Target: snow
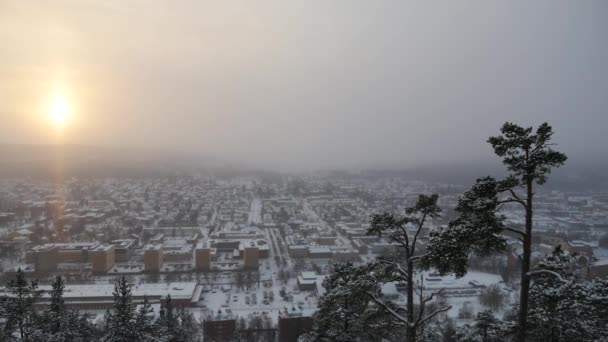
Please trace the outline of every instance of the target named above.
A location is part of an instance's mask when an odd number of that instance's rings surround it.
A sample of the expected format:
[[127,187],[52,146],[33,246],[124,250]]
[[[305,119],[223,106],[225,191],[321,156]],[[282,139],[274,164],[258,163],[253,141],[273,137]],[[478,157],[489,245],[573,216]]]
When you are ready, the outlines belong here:
[[481,272],[477,272],[473,271],[468,273],[459,279],[453,275],[440,276],[436,275],[431,272],[423,272],[424,284],[425,289],[430,290],[438,290],[443,288],[448,289],[466,289],[484,286],[484,287],[493,284],[501,283],[503,280],[501,275]]
[[[312,315],[317,309],[317,305],[318,299],[313,292],[300,292],[295,281],[291,280],[288,284],[284,285],[275,284],[270,286],[266,286],[262,285],[250,290],[241,290],[231,285],[214,286],[210,289],[204,290],[199,305],[207,309],[202,311],[198,310],[194,311],[195,316],[204,317],[205,313],[222,311],[240,317],[246,317],[251,314],[267,313],[276,324],[280,311],[284,311],[286,308],[290,310],[294,307],[306,316]],[[274,292],[274,301],[268,300],[267,305],[264,301],[264,293]],[[285,287],[287,295],[286,299],[281,298],[280,293],[282,287]]]
[[[173,283],[147,283],[137,284],[132,287],[132,293],[134,297],[141,297],[145,296],[152,297],[154,296],[165,297],[170,294],[173,299],[190,299],[194,297],[197,287],[197,283],[193,282],[177,282]],[[64,297],[67,299],[89,298],[113,298],[114,284],[85,284],[83,285],[66,285]],[[53,287],[47,285],[41,285],[39,288],[44,291],[43,297],[47,296]]]

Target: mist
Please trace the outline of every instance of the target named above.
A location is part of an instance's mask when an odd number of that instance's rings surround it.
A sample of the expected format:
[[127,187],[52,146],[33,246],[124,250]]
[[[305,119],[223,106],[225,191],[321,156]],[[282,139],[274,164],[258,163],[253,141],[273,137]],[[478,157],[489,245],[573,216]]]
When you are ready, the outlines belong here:
[[[216,1],[155,2],[151,1],[6,1],[0,3],[0,144],[74,144],[149,151],[200,158],[204,156],[247,165],[285,170],[363,167],[397,167],[443,162],[487,160],[493,152],[485,142],[507,120],[526,126],[548,121],[553,126],[560,149],[576,159],[606,157],[605,129],[608,125],[608,42],[607,2],[601,1],[512,1],[499,3],[483,1],[446,2],[440,6],[426,2],[386,1],[243,1],[238,4]],[[42,117],[40,108],[51,87],[58,82],[67,88],[74,105],[74,116],[59,140]]]

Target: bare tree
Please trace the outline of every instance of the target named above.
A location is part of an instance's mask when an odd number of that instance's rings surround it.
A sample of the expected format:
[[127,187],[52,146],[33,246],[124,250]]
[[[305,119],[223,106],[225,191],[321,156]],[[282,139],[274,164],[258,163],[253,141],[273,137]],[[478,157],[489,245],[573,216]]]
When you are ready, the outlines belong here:
[[505,296],[500,288],[497,284],[492,284],[486,288],[481,291],[479,299],[480,303],[481,304],[487,307],[494,312],[498,311],[504,304],[505,300]]

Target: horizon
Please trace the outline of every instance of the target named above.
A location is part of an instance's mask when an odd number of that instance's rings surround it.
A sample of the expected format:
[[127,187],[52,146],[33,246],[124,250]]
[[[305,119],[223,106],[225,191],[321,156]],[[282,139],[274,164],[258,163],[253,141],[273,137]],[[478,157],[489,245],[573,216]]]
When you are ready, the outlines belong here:
[[0,6],[0,43],[5,47],[0,67],[0,118],[0,142],[15,144],[70,144],[183,152],[192,155],[205,155],[263,168],[306,169],[413,165],[489,158],[492,152],[484,141],[507,120],[529,127],[548,121],[557,133],[556,141],[568,155],[606,155],[604,129],[608,122],[608,44],[604,38],[608,25],[602,15],[608,8],[606,2],[577,3],[557,1],[487,3],[481,0],[439,7],[421,2],[390,1],[370,4],[364,0],[332,3],[313,1],[288,3],[273,1],[232,6],[219,2],[186,1],[177,6],[149,1],[118,2],[61,0],[53,2],[4,1]]

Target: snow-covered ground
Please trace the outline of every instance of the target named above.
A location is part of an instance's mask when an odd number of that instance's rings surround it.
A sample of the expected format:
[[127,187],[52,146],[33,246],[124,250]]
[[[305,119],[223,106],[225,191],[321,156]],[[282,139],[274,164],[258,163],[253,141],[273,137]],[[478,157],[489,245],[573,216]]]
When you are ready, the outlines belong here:
[[[216,286],[202,294],[199,304],[203,310],[192,310],[196,317],[212,311],[217,313],[219,309],[224,313],[232,313],[232,315],[240,317],[246,317],[250,314],[257,313],[268,313],[276,323],[280,311],[291,308],[293,306],[300,308],[304,314],[313,314],[316,310],[318,299],[312,292],[300,292],[297,288],[295,280],[291,280],[288,284],[284,285],[280,284],[276,284],[267,287],[262,285],[249,290],[243,289],[239,289],[232,285]],[[280,291],[284,287],[288,296],[284,300],[280,295]],[[274,295],[269,295],[271,291]],[[274,296],[274,300],[269,299]]]

